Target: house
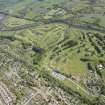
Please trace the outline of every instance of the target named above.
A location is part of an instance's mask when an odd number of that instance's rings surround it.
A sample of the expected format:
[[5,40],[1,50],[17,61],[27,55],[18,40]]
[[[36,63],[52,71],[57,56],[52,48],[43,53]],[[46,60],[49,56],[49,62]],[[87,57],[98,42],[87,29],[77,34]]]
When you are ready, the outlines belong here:
[[105,67],[101,64],[97,64],[97,68],[100,70],[101,70]]

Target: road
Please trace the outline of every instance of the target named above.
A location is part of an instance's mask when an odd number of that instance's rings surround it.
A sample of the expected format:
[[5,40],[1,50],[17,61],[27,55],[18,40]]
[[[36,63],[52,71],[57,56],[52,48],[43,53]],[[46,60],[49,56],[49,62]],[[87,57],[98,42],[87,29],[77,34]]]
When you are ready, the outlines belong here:
[[26,105],[39,93],[37,93],[33,95],[29,100],[24,103],[20,104],[22,105]]

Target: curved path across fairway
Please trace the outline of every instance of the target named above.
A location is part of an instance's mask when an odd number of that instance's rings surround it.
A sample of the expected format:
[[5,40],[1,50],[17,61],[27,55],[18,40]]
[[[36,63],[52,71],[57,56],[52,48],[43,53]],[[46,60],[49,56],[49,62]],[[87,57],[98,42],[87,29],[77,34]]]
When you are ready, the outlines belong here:
[[[89,93],[87,90],[82,87],[77,83],[70,78],[67,77],[63,75],[63,76],[66,78],[64,79],[69,81],[73,84],[73,86],[74,84],[77,89],[75,90],[79,90],[86,94],[88,98],[90,97],[90,100],[91,99],[95,99],[97,96]],[[58,70],[51,65],[48,65],[48,68],[52,70],[51,72],[54,72],[58,74],[59,76],[59,74],[61,75],[63,74],[60,74],[59,72],[55,72],[60,70]],[[102,94],[101,97],[105,98],[104,94],[103,96]],[[61,81],[63,81],[62,79]],[[54,75],[54,77],[55,77],[55,76]],[[57,77],[56,76],[56,78],[57,78]],[[89,96],[89,97],[88,97],[88,96]]]

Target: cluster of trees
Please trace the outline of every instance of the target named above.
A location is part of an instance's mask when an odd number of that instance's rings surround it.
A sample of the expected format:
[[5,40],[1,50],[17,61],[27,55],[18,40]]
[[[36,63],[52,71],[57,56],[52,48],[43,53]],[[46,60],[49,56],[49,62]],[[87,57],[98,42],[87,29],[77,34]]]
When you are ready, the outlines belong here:
[[8,36],[10,35],[6,36],[0,36],[0,40],[6,40],[15,41],[16,39],[16,37],[12,36]]

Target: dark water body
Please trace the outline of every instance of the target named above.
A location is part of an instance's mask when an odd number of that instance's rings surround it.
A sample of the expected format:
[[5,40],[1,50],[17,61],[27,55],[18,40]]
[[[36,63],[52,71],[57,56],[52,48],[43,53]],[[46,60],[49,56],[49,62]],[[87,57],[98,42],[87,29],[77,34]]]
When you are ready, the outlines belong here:
[[0,14],[0,19],[1,21],[4,17],[4,15],[2,14]]

